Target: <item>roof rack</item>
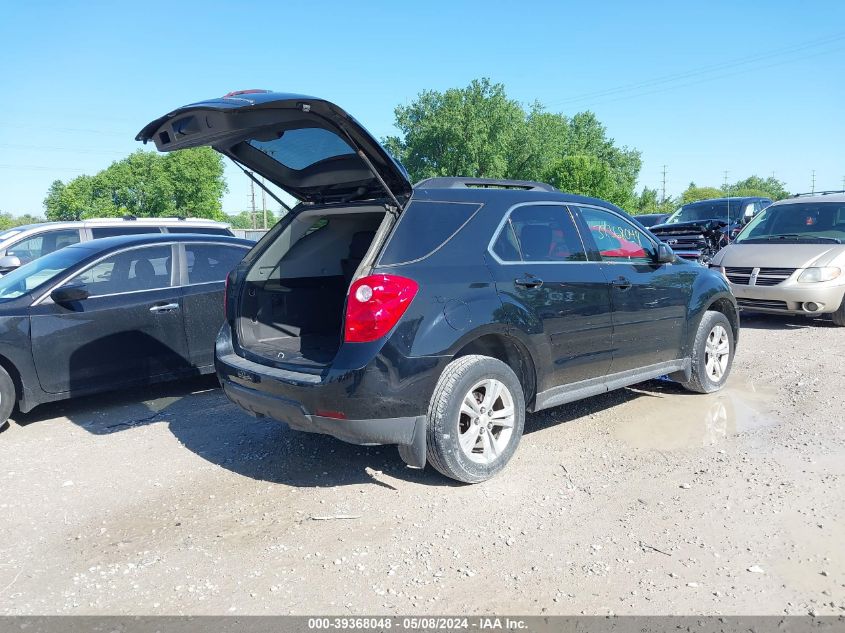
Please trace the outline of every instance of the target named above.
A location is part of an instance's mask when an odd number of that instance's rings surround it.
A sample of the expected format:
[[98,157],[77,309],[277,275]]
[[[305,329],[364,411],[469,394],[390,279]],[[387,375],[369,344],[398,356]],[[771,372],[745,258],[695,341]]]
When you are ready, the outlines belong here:
[[799,197],[818,196],[838,194],[845,194],[845,190],[827,190],[825,191],[797,193],[789,197],[795,198]]
[[509,189],[554,192],[559,191],[549,184],[531,181],[461,177],[436,177],[423,180],[416,184],[414,188],[435,189],[458,188],[476,188]]

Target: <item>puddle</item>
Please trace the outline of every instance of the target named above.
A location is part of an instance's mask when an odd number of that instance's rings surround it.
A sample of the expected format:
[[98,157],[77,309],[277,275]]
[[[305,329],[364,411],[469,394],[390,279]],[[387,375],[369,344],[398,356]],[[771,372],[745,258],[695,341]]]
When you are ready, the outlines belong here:
[[714,394],[691,394],[670,383],[650,382],[630,390],[640,395],[624,405],[625,422],[618,424],[614,431],[616,438],[633,447],[669,450],[681,448],[715,445],[734,435],[777,424],[781,422],[772,411],[770,404],[776,392],[775,388],[755,384],[751,381],[738,377],[730,381],[721,391]]

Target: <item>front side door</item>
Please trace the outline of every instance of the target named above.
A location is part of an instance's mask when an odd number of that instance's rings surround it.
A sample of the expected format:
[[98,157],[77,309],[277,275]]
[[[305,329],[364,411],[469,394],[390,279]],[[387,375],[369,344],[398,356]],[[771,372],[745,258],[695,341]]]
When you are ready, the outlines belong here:
[[604,375],[610,366],[612,329],[609,290],[600,264],[587,261],[587,255],[571,214],[565,205],[557,203],[528,203],[512,207],[490,248],[491,267],[499,294],[510,322],[527,333],[533,342],[533,354],[546,367],[537,367],[539,391]]
[[177,251],[170,245],[149,245],[120,251],[91,264],[68,281],[66,285],[81,285],[90,293],[87,299],[66,305],[55,304],[48,295],[33,307],[31,321],[33,354],[37,372],[43,389],[51,393],[73,392],[143,382],[149,378],[187,368],[189,363],[183,324],[181,291],[177,286],[172,266]]
[[591,241],[591,258],[599,259],[609,282],[613,312],[613,359],[611,373],[643,368],[654,364],[681,358],[686,328],[686,317],[695,271],[686,264],[656,264],[656,243],[630,220],[610,210],[586,206],[572,207],[581,216],[584,238]]
[[249,250],[248,246],[214,243],[184,243],[183,295],[184,325],[189,354],[193,365],[200,367],[213,364],[216,337],[224,321],[224,282],[229,272],[235,268]]

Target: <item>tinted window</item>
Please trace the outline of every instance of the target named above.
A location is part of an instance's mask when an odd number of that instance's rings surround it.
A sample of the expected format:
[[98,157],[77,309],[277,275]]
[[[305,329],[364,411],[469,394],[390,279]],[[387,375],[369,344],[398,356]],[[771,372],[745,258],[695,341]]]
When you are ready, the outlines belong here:
[[230,246],[206,244],[185,244],[185,250],[189,284],[194,284],[224,281],[229,272],[234,269],[248,251],[246,248]]
[[494,252],[505,261],[513,260],[513,250],[515,246],[524,261],[549,262],[585,261],[587,257],[575,225],[567,208],[560,205],[533,205],[519,207],[511,212],[508,222],[494,244]]
[[124,227],[121,226],[117,227],[103,227],[91,228],[93,239],[117,236],[142,234],[159,233],[162,231],[157,227],[129,226]]
[[417,260],[428,255],[444,243],[479,209],[481,205],[434,202],[412,202],[403,212],[392,236],[380,260],[380,264],[387,265]]
[[653,261],[656,253],[656,248],[651,240],[633,223],[611,212],[588,207],[580,207],[581,214],[589,230],[594,243],[603,260],[614,261],[625,260]]
[[167,232],[172,233],[185,233],[209,235],[228,236],[232,235],[231,231],[225,228],[201,227],[179,226],[175,227],[171,226],[172,227],[166,227]]
[[40,234],[23,240],[7,248],[6,254],[19,257],[22,263],[29,262],[60,249],[80,241],[79,230],[59,230]]
[[74,278],[68,283],[84,285],[92,297],[117,293],[165,288],[170,286],[172,255],[171,246],[156,246],[133,249],[116,254],[97,263]]
[[344,155],[354,155],[354,150],[343,140],[332,132],[321,128],[302,128],[284,131],[279,138],[267,141],[253,139],[248,141],[251,146],[259,150],[283,165],[292,169],[301,170],[323,160]]

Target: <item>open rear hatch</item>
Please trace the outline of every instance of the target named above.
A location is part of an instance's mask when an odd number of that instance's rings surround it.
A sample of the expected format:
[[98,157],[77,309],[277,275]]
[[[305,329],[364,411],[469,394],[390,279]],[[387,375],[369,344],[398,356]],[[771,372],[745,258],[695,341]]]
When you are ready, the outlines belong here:
[[209,146],[264,177],[299,200],[314,203],[341,202],[385,198],[400,208],[410,195],[412,187],[406,172],[361,124],[339,107],[327,101],[308,96],[253,90],[229,93],[223,97],[183,106],[149,123],[138,133],[136,140],[145,142],[153,141],[160,152],[203,146]]
[[137,141],[153,141],[161,152],[208,145],[307,204],[298,206],[284,220],[271,243],[264,245],[237,285],[239,295],[234,324],[239,352],[255,361],[317,373],[331,363],[343,339],[344,308],[349,287],[358,269],[366,267],[369,258],[410,196],[413,188],[405,171],[359,123],[339,107],[324,100],[306,96],[258,91],[244,91],[178,108],[146,125],[137,136]]

